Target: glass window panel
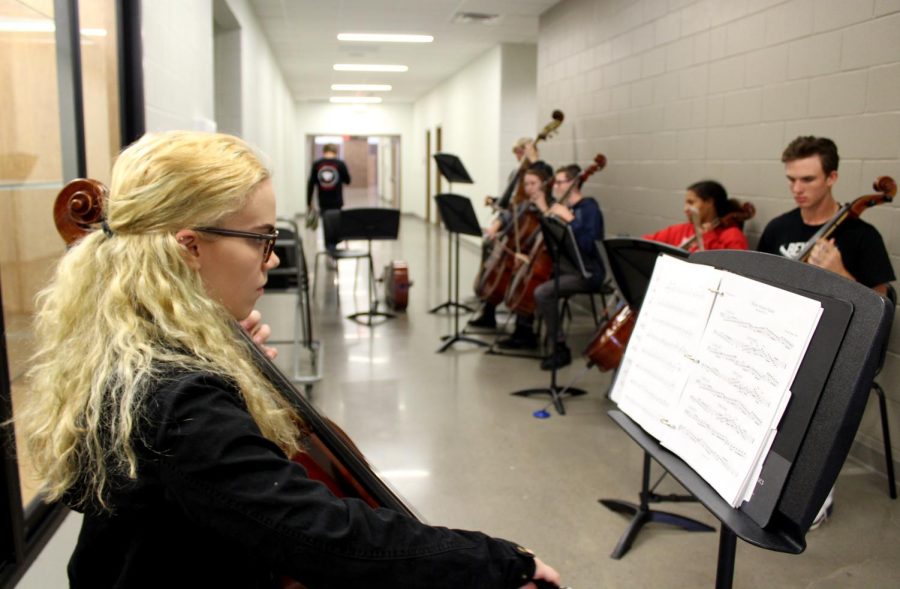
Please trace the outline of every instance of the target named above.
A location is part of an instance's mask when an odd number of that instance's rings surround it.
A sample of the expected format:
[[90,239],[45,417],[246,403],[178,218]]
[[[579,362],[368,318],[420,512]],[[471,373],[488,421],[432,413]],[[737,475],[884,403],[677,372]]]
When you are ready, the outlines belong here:
[[117,62],[116,13],[115,0],[80,0],[79,5],[79,15],[81,34],[81,52],[87,170],[87,175],[108,185],[112,162],[119,149],[120,134]]
[[[0,113],[0,267],[6,346],[14,415],[16,406],[26,393],[23,377],[28,359],[34,348],[31,325],[35,294],[47,282],[52,266],[65,249],[56,233],[52,218],[52,203],[62,184],[62,169],[55,41],[52,0],[0,0],[0,104],[7,105]],[[27,505],[34,497],[37,490],[28,470],[28,460],[22,451],[22,441],[18,440],[22,501]]]

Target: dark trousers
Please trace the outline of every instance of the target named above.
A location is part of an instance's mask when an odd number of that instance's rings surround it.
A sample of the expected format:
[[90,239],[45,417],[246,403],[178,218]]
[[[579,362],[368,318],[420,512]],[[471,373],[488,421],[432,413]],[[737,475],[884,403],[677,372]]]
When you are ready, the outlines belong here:
[[[580,274],[563,272],[559,278],[558,299],[555,292],[555,279],[551,279],[537,286],[534,293],[536,308],[536,313],[543,317],[546,324],[548,342],[556,336],[558,342],[565,343],[565,337],[558,320],[558,301],[567,296],[582,293],[589,293],[597,290]],[[518,315],[516,319],[516,329],[532,328],[534,317]]]

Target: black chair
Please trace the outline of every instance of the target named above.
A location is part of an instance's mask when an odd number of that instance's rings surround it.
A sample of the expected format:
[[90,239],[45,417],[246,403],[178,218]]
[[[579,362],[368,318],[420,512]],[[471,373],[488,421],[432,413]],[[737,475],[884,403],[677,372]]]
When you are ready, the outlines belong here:
[[[321,378],[320,348],[318,343],[313,337],[308,271],[303,245],[296,223],[290,219],[278,218],[276,224],[279,234],[273,250],[280,260],[279,266],[268,271],[268,279],[265,289],[266,294],[290,294],[296,296],[296,302],[292,340],[269,340],[270,344],[291,343],[293,355],[292,381],[310,386]],[[301,353],[305,350],[309,355],[309,362],[312,374],[301,374]]]
[[[316,253],[314,268],[314,275],[312,291],[315,298],[319,267],[319,261],[322,256],[327,256],[335,265],[336,272],[338,261],[346,259],[357,259],[357,264],[353,279],[357,278],[359,260],[368,258],[370,267],[372,263],[371,256],[368,250],[360,249],[349,249],[345,242],[343,247],[339,247],[333,251],[323,250]],[[332,243],[339,244],[343,242],[341,217],[342,213],[341,209],[325,210],[321,216],[325,244]]]
[[[575,293],[562,297],[561,303],[560,316],[566,318],[570,323],[573,319],[570,302],[570,298],[580,295],[584,295],[588,297],[593,318],[596,327],[600,326],[602,322],[608,319],[607,304],[607,298],[615,293],[615,287],[608,278],[597,291],[592,291]],[[600,296],[602,309],[604,309],[604,313],[602,317],[598,314],[595,296]]]
[[[889,495],[892,499],[896,499],[897,495],[889,426],[885,393],[881,385],[875,380],[872,385],[872,391],[876,394],[879,404],[886,464],[886,472],[888,480],[888,489]],[[888,285],[887,292],[887,297],[893,306],[897,306],[897,295],[896,291],[892,285]],[[883,366],[885,360],[887,349],[887,342],[882,351],[876,374],[876,379]]]

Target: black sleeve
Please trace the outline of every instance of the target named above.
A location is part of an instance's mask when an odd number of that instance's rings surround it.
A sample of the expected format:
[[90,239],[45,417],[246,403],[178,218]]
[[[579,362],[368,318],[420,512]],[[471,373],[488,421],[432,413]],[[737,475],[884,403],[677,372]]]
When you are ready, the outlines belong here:
[[509,588],[522,586],[534,573],[534,559],[514,544],[480,534],[426,525],[389,509],[372,509],[359,500],[335,498],[324,485],[307,477],[305,469],[287,459],[276,446],[263,437],[234,390],[219,378],[198,374],[181,379],[161,401],[161,420],[154,446],[160,454],[159,467],[168,500],[178,506],[193,521],[228,539],[276,570],[312,587],[352,587]]
[[772,241],[771,231],[772,233],[772,223],[770,222],[764,229],[757,245],[756,251],[773,254],[779,254],[775,245]]
[[311,207],[313,196],[314,190],[317,185],[316,168],[316,164],[313,162],[308,179],[307,186],[307,208]]
[[894,281],[895,277],[890,258],[879,232],[872,226],[859,220],[859,240],[854,246],[855,254],[844,264],[857,281],[871,288]]
[[339,161],[339,172],[341,176],[341,183],[350,185],[351,179],[348,169],[343,161]]

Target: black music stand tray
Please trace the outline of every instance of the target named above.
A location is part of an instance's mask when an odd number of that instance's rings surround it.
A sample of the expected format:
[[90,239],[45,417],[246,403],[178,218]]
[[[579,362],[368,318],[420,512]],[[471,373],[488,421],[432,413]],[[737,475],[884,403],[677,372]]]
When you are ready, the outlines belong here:
[[[555,357],[558,346],[558,332],[561,327],[561,320],[559,306],[559,287],[560,265],[563,257],[573,264],[586,280],[592,275],[585,268],[578,246],[571,228],[568,224],[551,217],[542,217],[540,220],[544,243],[553,262],[554,299],[558,302],[554,310],[556,314],[556,327],[557,333],[547,334],[551,338],[551,356]],[[564,396],[576,396],[585,395],[586,391],[571,386],[561,387],[557,384],[557,369],[555,365],[551,372],[551,381],[548,387],[520,390],[510,394],[517,396],[528,396],[540,394],[548,394],[551,398],[554,406],[560,415],[565,415]]]
[[[459,295],[459,255],[460,233],[481,237],[481,229],[471,203],[470,199],[456,194],[445,193],[434,196],[442,220],[451,240],[455,237],[455,248],[448,251],[448,259],[455,255],[455,295],[444,305],[451,305],[454,309],[454,331],[452,335],[443,336],[444,344],[438,349],[437,353],[443,352],[458,341],[467,342],[482,346],[489,346],[487,342],[460,334],[459,319],[460,308],[469,308],[464,305],[458,303]],[[448,274],[448,283],[453,275]]]
[[361,324],[373,326],[372,317],[394,318],[396,315],[378,310],[378,303],[375,293],[374,283],[375,279],[374,266],[372,256],[372,240],[397,240],[399,229],[400,213],[399,209],[381,208],[354,208],[340,210],[340,240],[366,240],[369,264],[369,275],[368,288],[369,310],[351,314],[347,317]]
[[889,333],[894,308],[871,289],[810,265],[763,253],[731,250],[699,251],[690,257],[689,262],[710,265],[819,300],[823,306],[823,313],[791,388],[792,397],[766,459],[753,496],[736,510],[679,457],[669,451],[621,411],[613,410],[608,414],[648,455],[660,464],[721,522],[715,588],[722,589],[732,588],[737,538],[764,549],[794,554],[802,553],[806,548],[805,535],[834,483],[847,456],[862,417],[879,360],[879,354]]
[[[449,182],[449,193],[452,193],[452,186],[453,182],[470,184],[474,182],[459,158],[453,154],[443,153],[435,153],[433,157],[440,173]],[[461,308],[470,313],[474,312],[472,308],[459,302],[458,289],[457,284],[457,297],[452,297],[452,278],[453,272],[452,249],[452,232],[448,237],[448,272],[447,276],[448,288],[448,300],[429,310],[429,313],[435,313],[446,308]],[[473,216],[478,233],[466,233],[481,237],[482,233],[473,209]],[[439,206],[439,213],[443,221],[444,212]],[[456,252],[458,257],[458,234],[457,237],[457,248]],[[458,259],[456,277],[458,282]]]
[[[623,298],[635,313],[640,309],[658,257],[664,253],[682,259],[689,257],[687,251],[659,242],[634,238],[611,238],[603,241],[612,275]],[[694,495],[676,494],[658,495],[654,490],[666,476],[666,472],[650,487],[651,468],[650,455],[645,452],[643,465],[642,486],[639,495],[639,504],[617,499],[599,499],[600,503],[609,509],[631,518],[628,526],[611,554],[611,558],[619,559],[627,553],[636,537],[645,524],[655,522],[673,525],[686,531],[714,531],[713,528],[694,519],[669,512],[650,509],[649,504],[663,502],[696,502]]]

